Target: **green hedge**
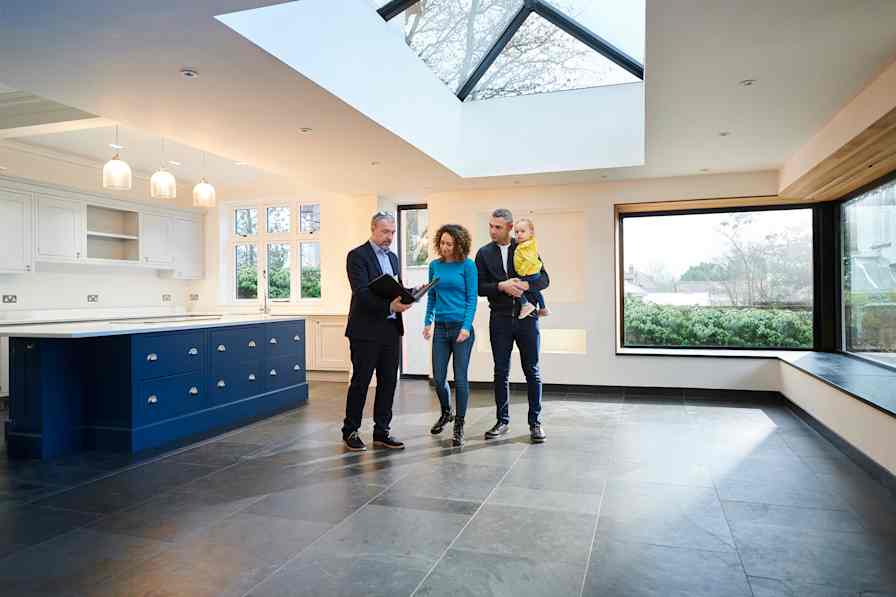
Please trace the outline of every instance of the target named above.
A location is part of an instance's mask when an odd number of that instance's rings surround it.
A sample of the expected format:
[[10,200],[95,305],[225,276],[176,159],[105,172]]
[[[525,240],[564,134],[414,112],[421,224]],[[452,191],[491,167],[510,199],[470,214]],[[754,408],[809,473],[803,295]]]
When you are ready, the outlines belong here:
[[657,305],[629,295],[625,298],[624,319],[625,346],[660,346],[734,348],[796,348],[811,349],[813,342],[811,310],[757,309],[689,306],[685,307]]
[[[258,276],[256,268],[252,266],[242,266],[237,273],[237,297],[243,299],[257,298],[258,294],[257,284]],[[319,268],[306,268],[302,270],[301,291],[303,298],[320,298],[321,294],[320,281],[321,273]],[[289,298],[290,290],[290,269],[278,269],[272,273],[269,282],[272,299]]]

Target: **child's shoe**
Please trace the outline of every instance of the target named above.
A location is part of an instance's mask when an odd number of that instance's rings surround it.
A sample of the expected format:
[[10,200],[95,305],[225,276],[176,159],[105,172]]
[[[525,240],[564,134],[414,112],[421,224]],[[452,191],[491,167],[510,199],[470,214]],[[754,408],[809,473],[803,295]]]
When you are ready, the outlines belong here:
[[521,306],[519,315],[519,319],[524,319],[530,315],[535,311],[536,307],[531,303],[526,303]]
[[549,309],[545,307],[538,310],[538,313],[539,317],[546,317],[550,315],[551,313]]

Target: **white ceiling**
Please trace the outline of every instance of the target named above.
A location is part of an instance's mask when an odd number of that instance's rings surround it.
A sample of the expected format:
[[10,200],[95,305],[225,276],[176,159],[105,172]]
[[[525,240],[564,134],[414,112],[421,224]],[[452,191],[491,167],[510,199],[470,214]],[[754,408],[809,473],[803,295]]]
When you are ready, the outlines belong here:
[[[506,185],[513,180],[529,183],[558,183],[693,174],[705,168],[715,172],[775,169],[825,123],[896,55],[896,1],[870,0],[647,0],[647,153],[645,166],[604,171],[572,172],[483,179],[461,179],[412,146],[370,120],[216,21],[214,15],[278,3],[270,0],[158,0],[153,3],[34,0],[5,6],[0,27],[0,78],[4,84],[39,95],[232,160],[248,160],[257,168],[288,176],[294,185],[346,192],[388,192]],[[188,81],[178,74],[183,66],[196,68],[202,76]],[[740,87],[738,81],[749,78],[759,80],[753,87]],[[314,127],[311,134],[298,134],[298,127]]]

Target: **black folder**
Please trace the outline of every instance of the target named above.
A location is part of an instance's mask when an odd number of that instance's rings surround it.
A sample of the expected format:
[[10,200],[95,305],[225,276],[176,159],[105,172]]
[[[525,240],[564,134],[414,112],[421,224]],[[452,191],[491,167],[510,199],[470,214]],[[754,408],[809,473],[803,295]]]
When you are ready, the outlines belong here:
[[400,296],[402,304],[410,304],[417,301],[429,291],[430,289],[438,284],[439,278],[435,277],[431,282],[421,287],[416,290],[404,288],[393,276],[387,274],[383,274],[369,283],[368,288],[376,295],[391,301]]

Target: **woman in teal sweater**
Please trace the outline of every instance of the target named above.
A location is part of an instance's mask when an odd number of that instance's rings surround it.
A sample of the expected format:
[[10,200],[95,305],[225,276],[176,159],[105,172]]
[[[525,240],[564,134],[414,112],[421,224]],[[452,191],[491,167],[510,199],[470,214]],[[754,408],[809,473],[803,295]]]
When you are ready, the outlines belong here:
[[[434,237],[435,248],[439,256],[429,264],[429,280],[439,277],[439,284],[428,292],[427,307],[423,335],[427,340],[432,338],[432,362],[434,383],[441,406],[441,415],[431,430],[431,434],[440,434],[448,422],[454,421],[453,445],[462,446],[464,442],[464,421],[469,398],[468,368],[475,337],[472,325],[477,303],[478,278],[475,263],[468,257],[471,245],[471,237],[468,231],[460,225],[449,224],[441,227]],[[447,380],[448,362],[452,355],[456,392],[456,416],[451,413],[450,390]]]

